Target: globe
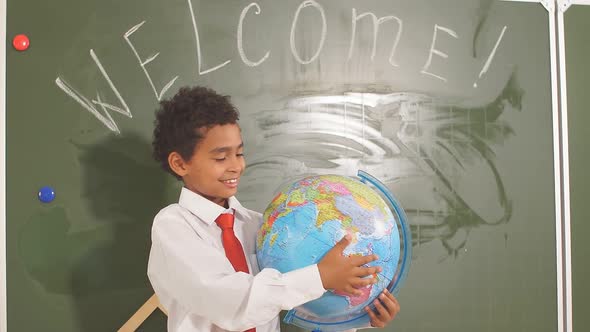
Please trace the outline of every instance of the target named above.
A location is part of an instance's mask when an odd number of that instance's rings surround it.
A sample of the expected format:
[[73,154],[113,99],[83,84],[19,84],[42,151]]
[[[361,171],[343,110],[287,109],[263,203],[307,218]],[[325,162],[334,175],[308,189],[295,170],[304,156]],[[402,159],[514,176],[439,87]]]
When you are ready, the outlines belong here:
[[[298,307],[294,313],[299,321],[310,324],[296,324],[310,329],[339,330],[332,327],[340,323],[350,328],[360,324],[360,320],[354,323],[359,317],[367,316],[364,307],[371,304],[378,295],[394,281],[400,257],[400,237],[397,224],[391,209],[373,188],[355,178],[336,175],[320,175],[306,177],[290,184],[281,189],[265,210],[263,216],[263,223],[257,234],[256,253],[260,268],[273,268],[283,273],[318,263],[325,254],[346,234],[350,234],[352,238],[351,244],[344,250],[344,256],[376,254],[379,258],[368,266],[379,265],[383,271],[370,277],[376,278],[376,283],[360,289],[362,294],[358,296],[329,290],[320,298]],[[288,314],[286,321],[291,320]]]

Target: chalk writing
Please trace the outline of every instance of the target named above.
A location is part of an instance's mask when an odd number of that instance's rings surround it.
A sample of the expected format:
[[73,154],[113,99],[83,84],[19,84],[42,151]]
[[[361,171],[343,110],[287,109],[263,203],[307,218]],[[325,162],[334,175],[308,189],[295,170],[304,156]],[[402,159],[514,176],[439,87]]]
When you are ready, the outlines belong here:
[[[120,102],[123,107],[119,107],[102,102],[100,98],[90,101],[84,96],[78,92],[64,80],[59,77],[58,76],[55,82],[59,88],[63,90],[68,95],[71,97],[92,114],[108,128],[113,132],[120,133],[117,125],[107,111],[107,109],[120,113],[132,119],[132,113],[118,90],[115,86],[93,50],[91,48],[90,55],[94,61],[101,73]],[[104,113],[104,115],[97,110],[94,104],[101,106]]]
[[455,38],[459,38],[458,37],[457,33],[450,29],[445,27],[440,26],[435,23],[433,38],[431,44],[428,58],[424,66],[421,71],[421,73],[432,76],[441,80],[445,82],[448,80],[441,76],[435,74],[431,72],[427,71],[431,64],[433,54],[435,54],[446,59],[448,56],[447,54],[435,48],[435,44],[437,36],[437,30],[441,30],[447,33]]
[[[496,42],[492,51],[488,57],[483,67],[478,76],[478,79],[482,77],[488,70],[490,66],[492,60],[501,41],[503,37],[507,27],[505,26],[504,26],[499,37]],[[476,81],[473,85],[474,89],[475,88],[477,87],[477,83]]]
[[260,6],[256,3],[251,3],[242,10],[239,21],[238,25],[237,38],[237,45],[238,51],[243,62],[250,67],[254,67],[259,65],[263,62],[270,56],[270,52],[268,50],[265,54],[259,61],[255,62],[250,61],[246,56],[243,47],[243,21],[247,13],[251,7],[256,7],[256,13],[258,16],[261,12]]
[[402,20],[395,16],[387,16],[377,19],[377,17],[374,13],[368,12],[362,14],[357,16],[356,8],[352,8],[352,31],[347,61],[352,58],[356,36],[357,21],[361,19],[366,16],[371,16],[373,23],[373,43],[372,47],[371,60],[374,61],[376,50],[379,27],[381,24],[391,20],[395,20],[398,24],[397,31],[390,54],[388,61],[392,66],[399,66],[394,60],[394,55],[401,36],[402,30],[403,25]]
[[214,71],[225,66],[231,62],[231,60],[228,60],[216,66],[209,69],[203,71],[201,67],[202,61],[201,47],[200,42],[198,29],[196,20],[191,0],[187,0],[192,21],[194,31],[195,39],[197,50],[197,54],[198,74],[203,75]]
[[[302,65],[309,65],[319,58],[324,48],[328,32],[328,23],[326,11],[316,0],[306,0],[301,2],[295,11],[291,22],[289,39],[290,43],[290,50],[294,61]],[[347,54],[344,60],[348,62],[353,58],[355,50],[359,48],[357,41],[362,33],[371,33],[372,44],[370,59],[374,63],[379,45],[379,32],[385,23],[391,22],[391,33],[387,39],[391,46],[387,61],[393,67],[399,68],[400,64],[395,58],[403,31],[403,20],[395,15],[387,15],[381,16],[369,11],[358,13],[356,8],[351,8],[351,28]],[[131,118],[131,112],[129,108],[93,50],[91,49],[90,54],[100,72],[119,101],[121,106],[117,106],[104,102],[98,97],[92,101],[85,97],[62,78],[57,76],[56,82],[57,86],[103,123],[107,128],[116,133],[120,132],[119,128],[107,111],[114,111]],[[319,43],[308,56],[302,56],[296,42],[296,33],[300,17],[307,7],[319,13],[321,21],[321,28],[313,32],[319,35]],[[245,48],[247,41],[244,35],[244,26],[246,19],[255,20],[255,16],[247,15],[253,13],[258,17],[262,12],[262,7],[256,2],[251,2],[242,9],[238,18],[236,30],[237,54],[242,63],[249,67],[262,67],[271,55],[271,45],[258,60],[253,60],[246,55]],[[134,25],[123,34],[123,38],[129,46],[157,100],[160,101],[181,75],[175,75],[158,91],[147,66],[159,56],[159,51],[144,58],[139,53],[131,38],[141,28],[146,24],[146,20]],[[447,82],[447,78],[432,68],[433,59],[435,55],[444,59],[448,59],[449,55],[443,51],[437,43],[443,32],[453,38],[459,39],[459,34],[449,27],[434,24],[432,37],[425,62],[419,72],[443,83]],[[231,54],[223,53],[226,59],[217,59],[217,64],[204,69],[204,58],[203,54],[204,46],[201,41],[197,18],[191,0],[187,0],[188,9],[192,25],[196,50],[197,76],[203,76],[225,68],[232,64]],[[477,88],[477,82],[487,73],[504,37],[507,27],[503,26],[502,30],[473,85]],[[372,19],[372,27],[369,32],[358,28],[357,23],[366,18]],[[101,105],[102,111],[98,109],[96,105]]]
[[[316,2],[312,0],[308,0],[301,3],[301,4],[296,11],[291,27],[290,40],[291,51],[296,61],[302,64],[308,64],[314,61],[319,56],[324,44],[327,33],[327,23],[325,13],[321,5]],[[295,42],[295,31],[300,13],[302,9],[309,6],[311,6],[317,9],[321,15],[322,21],[322,29],[320,41],[318,48],[315,54],[308,60],[303,60],[296,49]]]
[[146,21],[142,21],[142,22],[134,26],[124,34],[124,38],[132,50],[142,69],[158,101],[160,101],[162,96],[174,83],[179,76],[176,76],[164,86],[164,87],[159,93],[157,92],[152,79],[145,66],[155,59],[160,53],[156,53],[146,59],[142,61],[135,47],[131,42],[129,38],[132,34],[136,32]]

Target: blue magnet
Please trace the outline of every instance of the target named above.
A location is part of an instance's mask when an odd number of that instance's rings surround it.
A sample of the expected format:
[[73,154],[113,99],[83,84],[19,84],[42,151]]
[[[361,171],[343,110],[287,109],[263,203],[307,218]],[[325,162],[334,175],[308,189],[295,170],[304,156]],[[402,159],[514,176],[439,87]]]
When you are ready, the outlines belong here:
[[44,203],[48,203],[54,200],[55,198],[55,192],[53,188],[49,186],[44,186],[39,190],[38,195],[39,200]]

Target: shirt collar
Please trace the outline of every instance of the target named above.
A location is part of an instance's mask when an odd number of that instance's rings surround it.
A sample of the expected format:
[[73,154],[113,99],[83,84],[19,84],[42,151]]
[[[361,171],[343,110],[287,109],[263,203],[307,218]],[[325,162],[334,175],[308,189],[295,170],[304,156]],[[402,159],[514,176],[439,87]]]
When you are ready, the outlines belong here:
[[[179,199],[179,205],[187,209],[194,215],[209,225],[215,221],[220,214],[226,213],[227,209],[184,187],[182,187]],[[238,214],[243,214],[243,207],[234,195],[228,199],[229,210],[233,210]]]

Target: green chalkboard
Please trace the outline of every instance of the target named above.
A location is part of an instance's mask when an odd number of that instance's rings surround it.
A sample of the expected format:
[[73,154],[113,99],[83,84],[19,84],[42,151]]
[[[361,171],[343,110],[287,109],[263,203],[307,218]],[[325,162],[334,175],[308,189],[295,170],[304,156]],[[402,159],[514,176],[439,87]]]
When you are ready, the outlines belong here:
[[[354,174],[361,168],[384,182],[403,204],[412,226],[414,255],[409,277],[398,296],[403,308],[389,331],[555,331],[557,326],[555,240],[555,203],[548,12],[539,4],[465,0],[391,0],[245,1],[149,0],[141,1],[7,0],[7,36],[26,33],[32,42],[28,51],[18,52],[7,45],[7,290],[8,331],[115,331],[153,294],[145,274],[152,218],[159,209],[177,199],[179,184],[160,170],[150,155],[151,132],[158,98],[171,96],[181,85],[206,85],[231,96],[240,110],[248,165],[238,196],[246,207],[262,211],[279,185],[305,174]],[[44,185],[54,186],[56,198],[52,203],[40,203],[36,193]],[[166,319],[161,314],[150,319],[140,331],[163,331]]]
[[590,246],[586,242],[586,236],[590,235],[590,227],[588,223],[590,215],[586,206],[590,191],[590,178],[586,173],[590,167],[590,157],[587,146],[590,139],[586,126],[590,121],[588,106],[590,102],[587,91],[590,84],[590,64],[586,63],[590,56],[590,38],[586,33],[590,28],[590,6],[572,6],[565,12],[565,30],[567,90],[569,143],[571,219],[572,281],[573,327],[574,331],[582,331],[590,327],[590,318],[587,313],[587,301],[590,296],[590,288],[587,282],[590,278],[590,268],[587,263],[590,252]]

